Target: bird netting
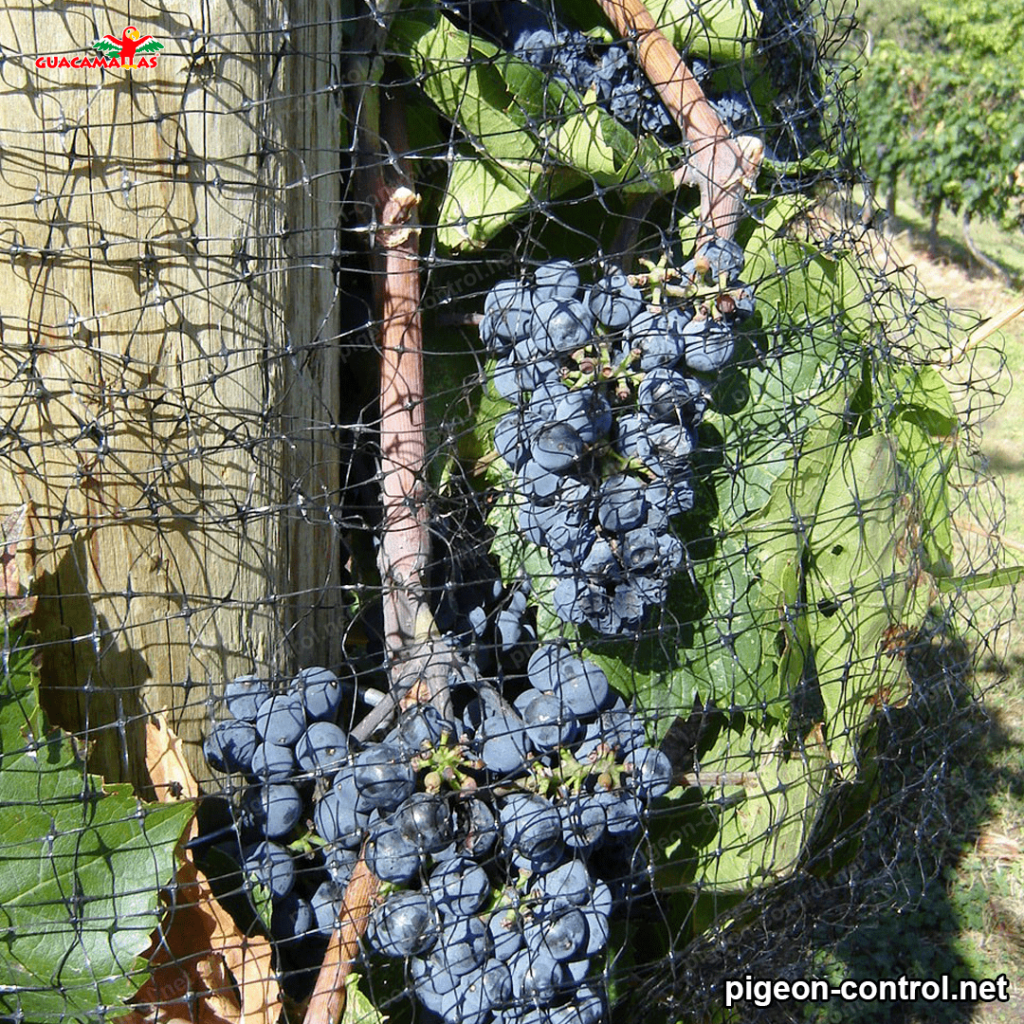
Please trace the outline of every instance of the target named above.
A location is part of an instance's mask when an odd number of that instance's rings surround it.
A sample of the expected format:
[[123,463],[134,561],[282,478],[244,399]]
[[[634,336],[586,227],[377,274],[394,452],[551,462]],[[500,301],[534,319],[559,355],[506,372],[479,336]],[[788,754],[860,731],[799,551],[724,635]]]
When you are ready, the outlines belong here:
[[[3,236],[0,433],[5,629],[0,721],[0,1005],[7,1021],[445,1021],[456,1024],[871,1018],[870,989],[854,1003],[809,987],[858,979],[861,929],[906,905],[941,868],[948,774],[978,733],[977,658],[997,650],[1009,617],[999,491],[978,456],[979,426],[1000,401],[1002,363],[986,315],[955,312],[926,294],[879,234],[857,156],[851,11],[814,0],[611,0],[127,5],[9,3],[1,32]],[[931,998],[921,979],[875,1006],[883,1020]]]

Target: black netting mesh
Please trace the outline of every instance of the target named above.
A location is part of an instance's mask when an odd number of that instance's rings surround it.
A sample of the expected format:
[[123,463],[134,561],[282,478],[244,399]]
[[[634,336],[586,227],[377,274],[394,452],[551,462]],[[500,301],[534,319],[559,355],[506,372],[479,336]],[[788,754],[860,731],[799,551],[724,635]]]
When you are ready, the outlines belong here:
[[[984,724],[975,665],[999,654],[1014,610],[1001,582],[1002,497],[978,453],[981,426],[1006,389],[1000,352],[981,319],[929,298],[878,232],[856,152],[853,11],[808,0],[662,0],[649,6],[658,40],[630,2],[131,4],[8,3],[0,33],[0,174],[3,180],[0,477],[6,629],[0,717],[0,1005],[7,1021],[338,1020],[325,994],[346,991],[345,1021],[517,1022],[911,1019],[924,1005],[726,1002],[730,980],[877,977],[886,920],[916,908],[955,838],[948,783]],[[517,807],[559,824],[534,843]]]

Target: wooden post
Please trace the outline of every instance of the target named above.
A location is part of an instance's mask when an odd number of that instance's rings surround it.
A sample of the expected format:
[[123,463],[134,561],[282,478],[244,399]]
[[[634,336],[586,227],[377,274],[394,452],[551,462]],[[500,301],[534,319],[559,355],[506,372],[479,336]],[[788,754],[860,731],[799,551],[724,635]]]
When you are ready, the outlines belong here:
[[[46,3],[12,0],[0,25],[0,168],[4,213],[0,232],[0,516],[28,499],[32,504],[46,701],[52,715],[90,743],[90,767],[116,779],[146,783],[140,745],[145,713],[162,708],[188,745],[192,771],[206,775],[198,745],[226,677],[246,670],[273,675],[341,659],[338,534],[331,517],[340,500],[339,371],[333,268],[340,195],[339,22],[334,4],[311,0],[292,11],[275,0],[137,5],[126,1]],[[106,33],[119,38],[130,24],[160,44],[154,67],[104,69],[58,65],[99,55],[91,44]]]

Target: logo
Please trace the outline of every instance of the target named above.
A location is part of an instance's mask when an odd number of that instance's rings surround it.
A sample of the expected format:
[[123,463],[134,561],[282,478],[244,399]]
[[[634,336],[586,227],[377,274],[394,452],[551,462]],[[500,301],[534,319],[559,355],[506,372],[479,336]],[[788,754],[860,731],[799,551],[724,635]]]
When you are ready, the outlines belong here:
[[[143,68],[155,68],[157,64],[156,52],[165,47],[150,35],[143,36],[135,26],[129,25],[124,29],[120,38],[108,34],[92,43],[92,49],[98,52],[95,56],[57,57],[38,57],[35,62],[36,68],[124,68],[128,69]],[[147,57],[141,54],[154,54]]]
[[156,67],[156,58],[141,58],[139,66],[134,63],[136,54],[150,53],[163,49],[163,45],[154,39],[151,35],[141,36],[137,28],[129,25],[124,30],[120,39],[108,34],[93,43],[93,47],[109,59],[116,54],[120,67]]

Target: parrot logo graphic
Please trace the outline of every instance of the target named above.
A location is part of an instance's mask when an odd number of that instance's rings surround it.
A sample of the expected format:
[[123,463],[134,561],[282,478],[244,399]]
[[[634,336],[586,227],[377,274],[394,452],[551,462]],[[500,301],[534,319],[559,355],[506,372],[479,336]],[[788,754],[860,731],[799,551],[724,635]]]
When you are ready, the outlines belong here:
[[108,34],[93,43],[93,47],[107,58],[118,58],[121,67],[134,68],[140,66],[155,66],[155,57],[151,64],[144,59],[139,66],[134,63],[136,55],[163,50],[163,44],[157,41],[150,35],[141,36],[138,29],[130,25],[124,29],[120,39]]

